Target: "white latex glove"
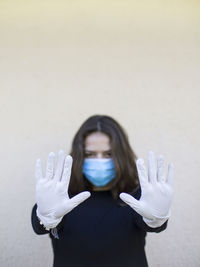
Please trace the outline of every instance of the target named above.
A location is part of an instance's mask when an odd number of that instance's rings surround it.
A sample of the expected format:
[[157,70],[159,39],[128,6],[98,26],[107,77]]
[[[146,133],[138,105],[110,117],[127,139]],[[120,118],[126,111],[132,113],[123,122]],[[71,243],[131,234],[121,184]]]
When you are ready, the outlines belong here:
[[174,169],[173,164],[169,164],[168,169],[168,174],[167,179],[165,179],[164,170],[164,159],[161,154],[157,159],[157,171],[156,168],[154,153],[151,151],[149,151],[148,158],[148,176],[147,174],[143,159],[138,159],[136,162],[137,168],[141,189],[141,196],[139,200],[136,199],[129,194],[125,193],[120,193],[120,198],[125,202],[138,213],[142,216],[145,223],[151,227],[158,227],[162,225],[169,217],[171,212],[171,205],[173,193],[173,183]]
[[37,160],[36,165],[35,174],[37,182],[36,183],[36,198],[37,208],[36,213],[38,217],[46,229],[48,230],[57,226],[60,222],[65,214],[66,214],[89,197],[91,194],[87,191],[82,192],[70,199],[68,193],[68,188],[70,179],[72,163],[72,157],[69,155],[65,157],[65,153],[62,149],[58,154],[58,158],[56,168],[54,166],[55,158],[55,154],[52,152],[50,153],[47,161],[46,172],[45,178],[42,174],[42,167],[40,158]]

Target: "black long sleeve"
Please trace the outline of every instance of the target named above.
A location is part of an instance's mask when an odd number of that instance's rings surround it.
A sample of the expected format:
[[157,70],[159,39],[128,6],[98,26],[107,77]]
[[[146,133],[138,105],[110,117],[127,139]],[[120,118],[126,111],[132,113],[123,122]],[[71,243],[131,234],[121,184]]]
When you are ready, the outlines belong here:
[[[32,210],[32,224],[34,231],[38,234],[45,234],[49,233],[52,243],[54,255],[53,267],[111,267],[148,267],[145,251],[145,242],[146,232],[160,232],[166,229],[167,222],[156,228],[152,228],[145,224],[140,215],[127,205],[122,207],[116,204],[113,199],[110,191],[92,191],[90,197],[70,212],[64,216],[62,221],[57,227],[59,239],[56,239],[50,232],[45,230],[37,218],[36,213],[36,204]],[[139,188],[133,196],[139,200],[141,192]]]
[[44,225],[41,225],[37,217],[36,213],[37,205],[35,204],[32,210],[31,219],[33,229],[36,234],[40,235],[44,234],[48,234],[50,232],[46,230],[45,229],[43,226]]

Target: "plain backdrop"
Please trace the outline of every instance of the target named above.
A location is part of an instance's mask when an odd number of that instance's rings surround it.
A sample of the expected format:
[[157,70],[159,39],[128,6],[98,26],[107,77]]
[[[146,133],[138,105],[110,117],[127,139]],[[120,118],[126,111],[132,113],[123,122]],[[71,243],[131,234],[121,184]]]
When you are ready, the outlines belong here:
[[62,148],[68,153],[70,149],[72,138],[85,119],[94,114],[104,114],[112,116],[126,129],[133,150],[147,162],[147,152],[152,149],[157,155],[162,153],[166,160],[166,173],[168,163],[173,161],[175,168],[175,191],[172,208],[172,214],[165,232],[157,234],[148,232],[146,242],[146,251],[150,267],[200,267],[199,223],[200,177],[199,173],[200,88],[200,1],[148,1],[118,0],[114,1],[48,0],[0,0],[0,120],[1,124],[0,139],[1,184],[0,189],[0,267],[47,267],[52,266],[53,255],[49,236],[38,236],[33,232],[30,219],[32,206],[35,202],[35,186],[34,169],[36,158],[41,157],[44,167],[49,151],[57,152]]

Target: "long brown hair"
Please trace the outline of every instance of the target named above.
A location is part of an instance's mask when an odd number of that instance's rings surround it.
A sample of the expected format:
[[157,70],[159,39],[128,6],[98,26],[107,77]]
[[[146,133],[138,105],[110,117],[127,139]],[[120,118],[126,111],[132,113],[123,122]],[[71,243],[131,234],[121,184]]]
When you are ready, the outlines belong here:
[[116,174],[111,190],[113,198],[117,201],[119,193],[124,192],[130,193],[137,189],[139,185],[139,183],[136,165],[136,155],[131,148],[129,143],[127,134],[121,125],[115,120],[109,116],[103,115],[95,115],[88,118],[81,126],[75,135],[73,140],[70,154],[73,158],[73,162],[70,182],[69,189],[69,195],[73,196],[83,191],[88,190],[92,190],[92,186],[84,176],[82,172],[82,166],[84,161],[85,155],[84,148],[85,142],[85,138],[90,134],[94,132],[101,132],[108,135],[110,138],[110,142],[112,157],[114,162]]

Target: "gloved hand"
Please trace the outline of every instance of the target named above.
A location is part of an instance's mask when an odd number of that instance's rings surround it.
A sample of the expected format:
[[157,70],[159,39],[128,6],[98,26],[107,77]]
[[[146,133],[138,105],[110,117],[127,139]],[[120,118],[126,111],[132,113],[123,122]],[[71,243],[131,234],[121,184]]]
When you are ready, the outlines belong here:
[[148,176],[147,174],[143,159],[138,159],[136,162],[137,168],[141,189],[141,196],[139,200],[137,200],[129,194],[125,193],[120,193],[120,198],[125,202],[138,213],[142,216],[145,223],[151,227],[158,227],[162,225],[169,217],[171,213],[171,205],[173,194],[173,183],[174,169],[173,164],[169,164],[168,169],[168,174],[167,179],[165,179],[164,170],[164,159],[162,155],[159,156],[157,160],[157,171],[156,169],[154,153],[151,150],[148,155]]
[[85,200],[91,195],[89,191],[85,191],[78,194],[70,199],[68,193],[68,188],[70,179],[72,163],[72,157],[69,155],[65,157],[64,151],[60,150],[58,154],[58,159],[57,163],[56,168],[54,167],[55,155],[53,152],[50,153],[47,161],[46,172],[45,178],[42,174],[42,167],[40,158],[37,160],[36,165],[35,174],[37,182],[36,183],[36,198],[37,208],[36,213],[38,217],[46,229],[48,230],[57,226],[60,222],[65,214],[69,212],[78,205]]

